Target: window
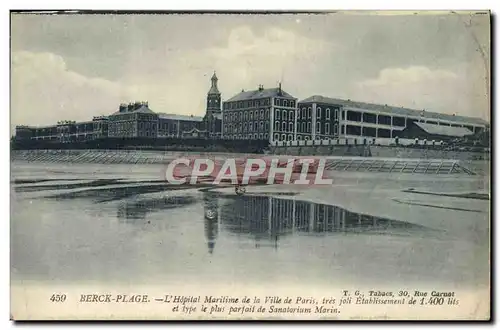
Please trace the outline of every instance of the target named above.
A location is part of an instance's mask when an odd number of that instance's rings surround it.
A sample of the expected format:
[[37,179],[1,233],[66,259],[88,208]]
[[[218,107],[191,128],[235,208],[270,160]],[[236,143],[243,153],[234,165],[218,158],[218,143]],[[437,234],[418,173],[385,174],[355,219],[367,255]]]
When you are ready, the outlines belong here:
[[260,121],[260,130],[263,131],[264,127],[263,121]]
[[265,133],[264,136],[265,139],[268,139],[269,137],[267,133]]
[[276,133],[274,135],[274,140],[279,140],[279,135],[280,134]]
[[311,122],[308,122],[307,125],[307,132],[310,133],[311,131]]
[[306,108],[302,108],[301,111],[301,118],[305,119],[306,117]]
[[263,139],[263,133],[260,133],[259,135],[259,139]]
[[288,107],[288,101],[286,100],[283,101],[283,106],[286,107]]
[[310,137],[309,136],[305,136],[305,140],[310,140]]
[[260,119],[263,119],[264,117],[264,111],[262,108],[260,111]]
[[286,130],[286,122],[282,122],[282,131],[285,132]]
[[281,116],[281,112],[278,108],[276,111],[276,118],[278,119],[282,119],[280,118]]
[[253,131],[253,122],[249,122],[249,131]]
[[338,125],[336,124],[334,124],[334,135],[338,135]]
[[301,127],[301,129],[302,127],[301,132],[305,132],[304,133],[306,132],[306,125],[305,127],[306,123],[304,122],[302,122]]
[[311,107],[308,107],[307,116],[307,118],[311,118],[312,117],[311,113],[312,113]]
[[265,123],[265,131],[269,131],[269,123],[267,120]]
[[286,139],[286,134],[282,134],[281,137],[281,141],[285,141]]
[[254,113],[254,119],[257,119],[258,117],[258,110],[255,110]]
[[290,111],[289,114],[289,120],[292,121],[294,120],[294,111]]
[[254,139],[258,139],[258,135],[256,132],[253,137]]
[[321,118],[321,114],[322,110],[321,107],[317,107],[317,118]]
[[247,129],[247,124],[245,121],[243,125],[243,129],[246,133]]
[[269,117],[269,109],[266,109],[265,116],[267,120]]
[[321,133],[321,124],[322,123],[318,122],[316,124],[316,133]]
[[248,119],[248,112],[245,112],[244,115],[244,120],[247,121]]
[[298,140],[302,140],[302,136],[300,135],[298,135],[297,138]]
[[279,131],[280,130],[279,125],[279,121],[275,121],[274,130]]
[[251,110],[249,113],[249,120],[252,120],[253,118],[253,113]]
[[293,132],[294,130],[293,125],[294,124],[290,122],[289,125],[289,132]]
[[326,119],[329,120],[330,120],[330,110],[328,107],[326,110]]
[[327,123],[325,125],[325,134],[328,135],[330,134],[330,125],[331,124]]

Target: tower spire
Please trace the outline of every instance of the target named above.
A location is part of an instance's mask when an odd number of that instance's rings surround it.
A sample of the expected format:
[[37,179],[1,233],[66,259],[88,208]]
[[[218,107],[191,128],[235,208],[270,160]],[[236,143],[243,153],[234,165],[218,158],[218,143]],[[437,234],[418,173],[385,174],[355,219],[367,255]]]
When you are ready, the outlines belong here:
[[217,76],[215,70],[211,78],[211,87],[208,93],[209,94],[220,94],[217,84],[218,80]]

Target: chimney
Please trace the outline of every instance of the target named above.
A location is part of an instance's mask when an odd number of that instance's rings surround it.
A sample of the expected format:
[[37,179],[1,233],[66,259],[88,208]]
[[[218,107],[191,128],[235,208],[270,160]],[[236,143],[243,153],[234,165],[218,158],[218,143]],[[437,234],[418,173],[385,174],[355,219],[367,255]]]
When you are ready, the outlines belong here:
[[121,104],[120,104],[119,108],[119,112],[122,113],[122,112],[126,112],[127,108],[127,105],[123,103]]

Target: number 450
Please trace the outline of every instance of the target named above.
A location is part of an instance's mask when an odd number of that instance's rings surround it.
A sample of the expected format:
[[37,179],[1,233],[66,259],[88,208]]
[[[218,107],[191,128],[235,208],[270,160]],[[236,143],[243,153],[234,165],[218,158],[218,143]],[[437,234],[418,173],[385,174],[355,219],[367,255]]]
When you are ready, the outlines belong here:
[[64,302],[66,299],[66,295],[64,294],[53,294],[50,299],[50,301],[55,302]]

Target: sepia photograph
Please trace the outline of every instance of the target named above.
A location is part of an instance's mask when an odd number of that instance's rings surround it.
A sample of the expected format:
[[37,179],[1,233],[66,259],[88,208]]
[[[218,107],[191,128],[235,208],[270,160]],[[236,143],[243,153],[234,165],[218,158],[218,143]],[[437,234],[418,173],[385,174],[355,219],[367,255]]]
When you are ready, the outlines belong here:
[[490,320],[491,254],[490,172],[491,156],[491,13],[487,11],[414,11],[220,12],[11,10],[10,14],[10,318],[15,321],[44,320]]

